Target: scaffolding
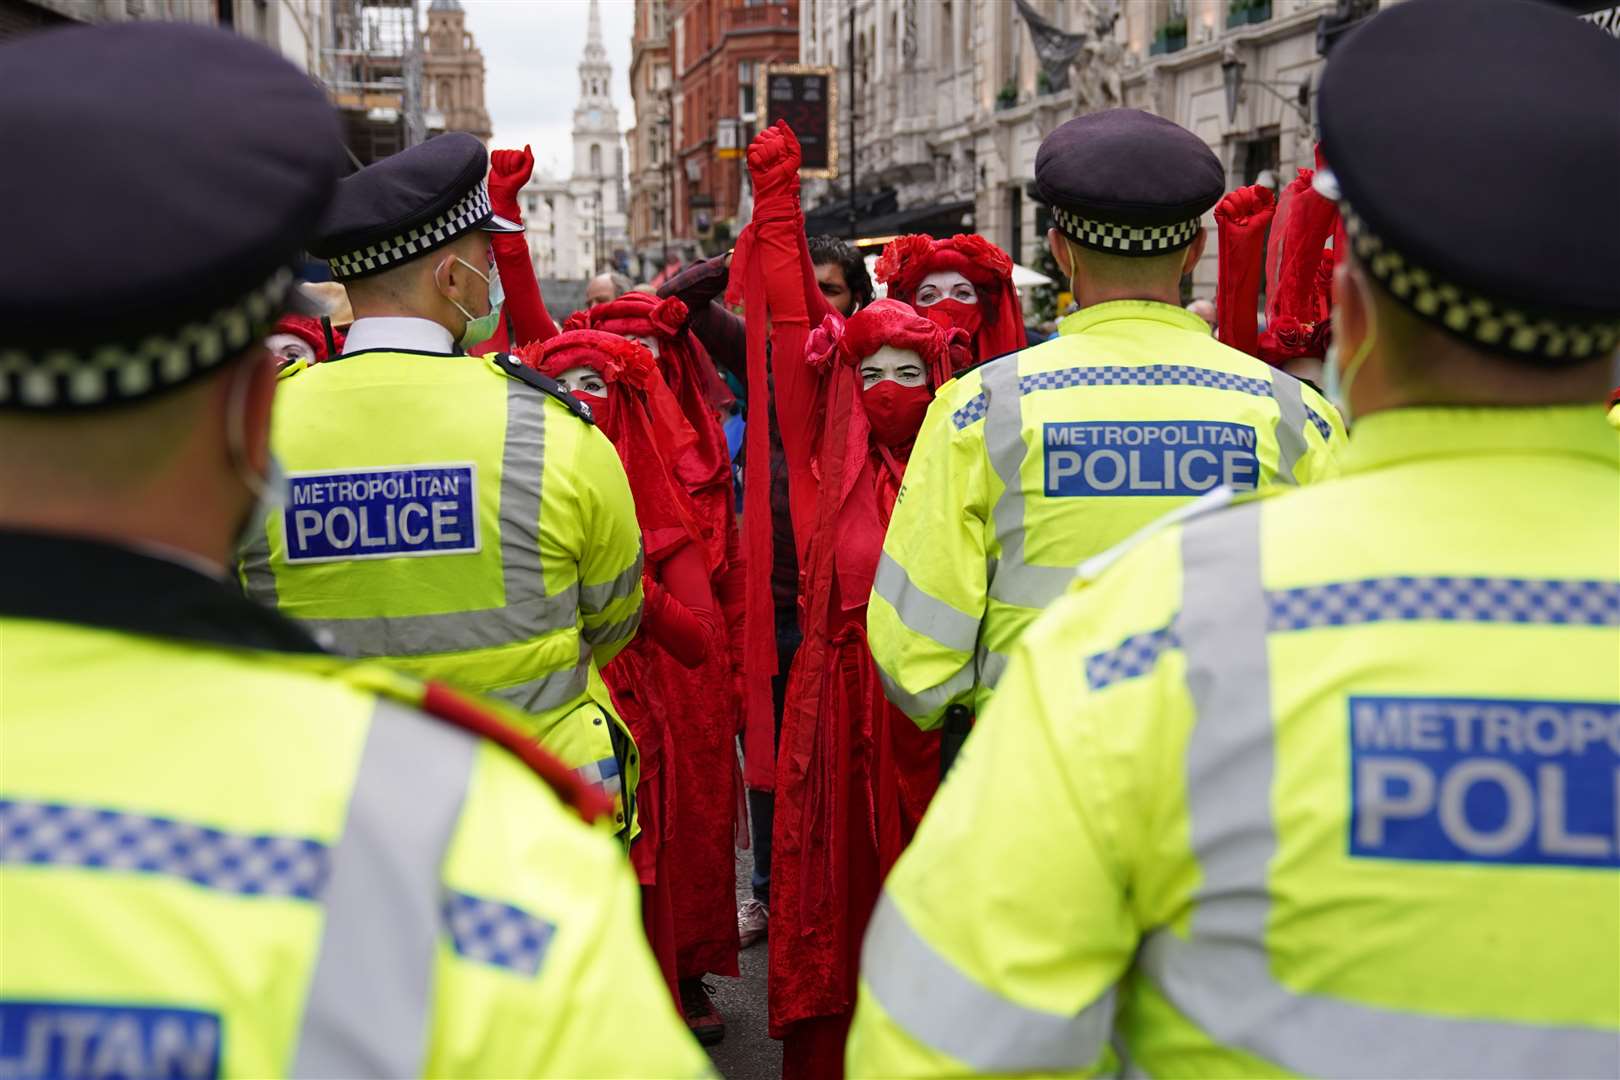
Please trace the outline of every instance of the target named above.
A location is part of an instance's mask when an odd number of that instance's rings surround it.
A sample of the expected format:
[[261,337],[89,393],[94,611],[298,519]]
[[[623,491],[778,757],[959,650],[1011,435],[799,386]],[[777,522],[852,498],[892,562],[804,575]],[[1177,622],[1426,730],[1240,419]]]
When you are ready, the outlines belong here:
[[360,165],[368,164],[423,141],[426,136],[422,103],[422,45],[416,0],[330,0],[326,10],[330,23],[323,59],[324,74],[331,98],[342,114],[347,144]]

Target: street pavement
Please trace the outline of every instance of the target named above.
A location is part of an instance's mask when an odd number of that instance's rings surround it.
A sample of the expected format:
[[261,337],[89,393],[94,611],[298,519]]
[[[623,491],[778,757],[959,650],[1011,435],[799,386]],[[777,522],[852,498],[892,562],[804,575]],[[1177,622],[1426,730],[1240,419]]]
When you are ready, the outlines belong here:
[[[741,979],[710,978],[714,1000],[726,1020],[727,1032],[724,1041],[708,1050],[716,1067],[727,1080],[778,1080],[781,1074],[781,1044],[767,1035],[766,980],[768,944],[762,941],[741,953],[739,964]],[[752,853],[742,850],[737,856],[737,896],[739,901],[751,895]]]

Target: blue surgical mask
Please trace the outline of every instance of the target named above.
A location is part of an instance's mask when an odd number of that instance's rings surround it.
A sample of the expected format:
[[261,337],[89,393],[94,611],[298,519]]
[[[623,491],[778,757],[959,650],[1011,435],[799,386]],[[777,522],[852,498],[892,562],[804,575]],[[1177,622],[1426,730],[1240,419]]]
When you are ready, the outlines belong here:
[[493,336],[499,327],[504,295],[498,272],[483,273],[458,256],[454,256],[455,260],[485,280],[489,290],[489,310],[484,316],[473,317],[464,306],[452,298],[446,297],[467,320],[467,324],[458,341],[458,345],[464,350]]

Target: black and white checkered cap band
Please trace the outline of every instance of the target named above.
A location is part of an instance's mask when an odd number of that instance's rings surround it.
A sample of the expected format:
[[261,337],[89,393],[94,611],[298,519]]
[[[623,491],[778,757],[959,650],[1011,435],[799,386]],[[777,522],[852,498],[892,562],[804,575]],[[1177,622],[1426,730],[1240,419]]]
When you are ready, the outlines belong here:
[[1052,210],[1054,220],[1062,233],[1084,246],[1110,253],[1134,256],[1150,256],[1168,253],[1185,247],[1195,239],[1201,227],[1200,218],[1158,226],[1133,226],[1085,218],[1055,205]]
[[479,226],[492,212],[486,181],[480,180],[463,198],[442,214],[391,239],[368,245],[361,249],[330,259],[329,264],[334,275],[341,279],[353,279],[420,256]]
[[202,319],[168,332],[149,335],[137,341],[109,343],[90,349],[55,348],[32,350],[0,348],[0,409],[63,410],[92,407],[142,399],[183,383],[214,368],[264,338],[294,282],[293,270],[284,266],[246,296]]
[[1620,319],[1588,322],[1574,322],[1544,317],[1517,310],[1465,287],[1444,281],[1387,246],[1346,203],[1340,204],[1350,246],[1361,265],[1395,297],[1421,317],[1493,351],[1526,357],[1570,362],[1606,355],[1620,346]]

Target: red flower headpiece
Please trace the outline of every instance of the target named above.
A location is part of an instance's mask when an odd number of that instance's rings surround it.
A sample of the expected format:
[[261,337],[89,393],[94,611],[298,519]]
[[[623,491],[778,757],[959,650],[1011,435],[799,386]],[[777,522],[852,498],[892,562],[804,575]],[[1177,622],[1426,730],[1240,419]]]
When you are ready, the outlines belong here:
[[921,359],[929,375],[929,385],[936,388],[949,378],[953,367],[951,354],[953,345],[960,351],[966,348],[965,336],[958,329],[947,332],[902,301],[884,298],[860,310],[841,323],[829,315],[811,335],[806,346],[806,362],[819,370],[829,369],[835,356],[843,363],[854,366],[886,346],[912,351]]
[[574,367],[587,366],[595,370],[609,383],[624,382],[643,390],[658,371],[656,359],[645,346],[621,336],[594,329],[570,329],[544,342],[522,347],[517,352],[518,357],[531,367],[552,378]]
[[585,327],[616,333],[643,337],[674,338],[682,332],[689,314],[686,305],[677,297],[660,298],[644,293],[630,292],[609,302],[577,312],[569,318],[566,327],[570,329]]
[[[295,336],[309,344],[314,354],[314,362],[319,363],[330,359],[325,336],[319,319],[303,315],[288,313],[280,317],[272,328],[271,334],[287,334]],[[334,328],[334,343],[341,352],[345,334]]]
[[956,271],[980,288],[1011,288],[1012,260],[1003,250],[980,235],[957,234],[948,240],[936,240],[924,235],[913,234],[899,237],[887,244],[874,267],[877,279],[889,286],[889,295],[910,302],[924,278],[935,272]]

